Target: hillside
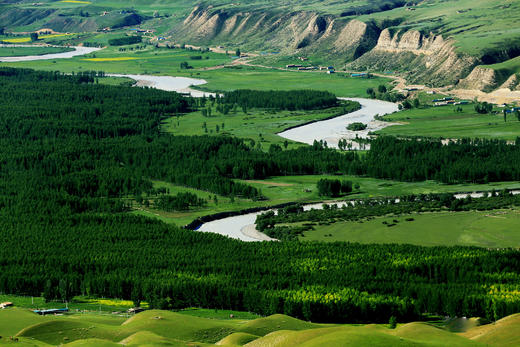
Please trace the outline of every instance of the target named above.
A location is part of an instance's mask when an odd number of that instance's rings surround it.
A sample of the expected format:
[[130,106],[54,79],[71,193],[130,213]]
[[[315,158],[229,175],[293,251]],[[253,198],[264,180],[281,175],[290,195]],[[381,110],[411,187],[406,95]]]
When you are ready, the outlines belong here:
[[[64,316],[38,316],[22,309],[12,308],[0,312],[0,340],[0,344],[9,343],[12,337],[19,340],[21,346],[119,346],[123,345],[136,346],[166,345],[181,346],[246,346],[250,347],[319,346],[410,346],[516,346],[520,341],[518,337],[511,333],[520,327],[519,315],[512,315],[489,325],[468,324],[462,319],[437,325],[420,322],[398,325],[396,329],[389,329],[387,325],[323,325],[313,324],[282,315],[277,315],[251,320],[228,318],[205,318],[167,311],[154,310],[146,311],[129,318],[121,324],[121,319],[118,315],[72,314]],[[13,332],[13,328],[20,329],[17,333]],[[453,329],[454,323],[459,329]],[[479,320],[470,320],[474,323]]]
[[[276,52],[274,61],[299,56],[307,57],[314,61],[354,70],[385,71],[397,72],[410,82],[440,86],[460,83],[461,88],[489,91],[501,87],[514,89],[517,84],[511,68],[487,69],[483,72],[479,65],[500,64],[520,55],[520,30],[512,25],[520,19],[520,3],[508,0],[500,3],[490,0],[425,0],[411,4],[401,0],[351,0],[342,2],[309,0],[280,2],[269,0],[251,0],[234,3],[218,0],[202,2],[184,1],[180,4],[163,1],[134,0],[130,2],[123,1],[69,2],[65,1],[4,5],[0,20],[0,25],[13,32],[48,28],[61,32],[91,32],[107,28],[117,28],[140,25],[166,37],[169,43],[209,46],[223,46],[232,50],[239,47],[248,51]],[[515,60],[507,64],[517,66]]]

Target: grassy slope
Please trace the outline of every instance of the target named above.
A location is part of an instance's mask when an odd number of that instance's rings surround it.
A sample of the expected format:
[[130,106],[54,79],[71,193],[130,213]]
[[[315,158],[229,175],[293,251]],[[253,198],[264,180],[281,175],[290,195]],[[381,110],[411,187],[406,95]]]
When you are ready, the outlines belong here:
[[[405,29],[414,28],[427,33],[431,31],[442,34],[446,37],[453,37],[461,51],[476,55],[490,49],[499,49],[504,45],[520,41],[520,28],[514,25],[520,18],[520,3],[513,1],[497,2],[493,0],[431,0],[422,2],[411,11],[407,10],[407,6],[388,11],[363,15],[358,18],[364,21],[374,20],[379,23],[388,19],[402,19],[401,27]],[[80,9],[93,14],[89,19],[101,23],[107,19],[98,15],[104,11],[115,12],[119,9],[134,9],[144,15],[152,17],[155,12],[163,18],[150,19],[151,26],[161,28],[161,32],[166,31],[184,18],[199,1],[174,1],[156,0],[152,1],[138,0],[127,1],[117,0],[101,0],[91,4],[54,1],[47,0],[41,5],[35,6],[31,3],[8,5],[29,9],[56,9],[63,13],[72,14],[75,20],[83,19],[78,16]],[[273,0],[258,0],[242,1],[238,4],[222,0],[212,0],[207,3],[213,6],[214,10],[283,12],[303,10],[337,15],[346,10],[366,5],[372,6],[380,2],[364,0],[351,0],[347,2],[310,0],[280,2]],[[20,31],[42,28],[47,20],[43,18],[30,25],[12,27]],[[57,14],[52,14],[53,19]],[[168,14],[168,18],[162,17]]]
[[[466,332],[458,334],[424,323],[411,323],[398,326],[395,330],[388,329],[385,325],[345,325],[313,324],[282,315],[277,315],[251,320],[192,317],[166,311],[153,310],[138,314],[122,324],[118,316],[105,316],[104,321],[97,321],[89,314],[43,317],[15,308],[0,311],[0,335],[12,336],[18,327],[24,328],[17,335],[21,341],[18,346],[48,346],[64,343],[68,346],[113,346],[117,343],[134,346],[161,345],[186,346],[205,346],[215,343],[219,345],[276,346],[343,346],[347,345],[368,346],[480,346],[486,344],[492,346],[515,346],[519,341],[515,332],[520,325],[519,315],[510,316],[490,325],[470,328]],[[9,343],[9,337],[2,337],[0,344]],[[107,320],[115,319],[116,324],[107,324]]]
[[519,74],[520,72],[520,57],[516,57],[516,58],[511,59],[501,63],[490,65],[483,65],[483,67],[487,68],[491,68],[497,71],[500,75],[508,77],[512,75],[513,74]]
[[403,124],[391,126],[377,132],[379,134],[399,136],[418,136],[452,138],[487,138],[513,140],[520,136],[520,123],[513,114],[509,114],[506,123],[501,112],[497,115],[488,114],[484,115],[475,112],[474,105],[462,105],[463,112],[455,112],[456,106],[445,106],[441,107],[412,109],[387,116],[385,120],[393,122],[399,122]]
[[427,33],[431,31],[442,34],[446,38],[453,37],[459,50],[476,56],[489,49],[500,49],[509,42],[514,41],[518,42],[520,38],[520,28],[514,25],[520,18],[520,3],[512,1],[497,2],[493,0],[433,0],[425,1],[414,7],[415,11],[409,11],[404,8],[359,17],[364,21],[372,19],[379,21],[390,19],[405,18],[402,28],[414,28]]
[[[404,243],[427,246],[452,245],[476,246],[493,248],[520,247],[520,210],[506,210],[486,211],[427,213],[396,216],[378,217],[364,222],[339,222],[328,225],[316,225],[314,230],[305,233],[303,240],[336,241],[344,241],[366,243]],[[413,218],[413,221],[406,221],[407,218]],[[391,227],[386,226],[396,224]]]

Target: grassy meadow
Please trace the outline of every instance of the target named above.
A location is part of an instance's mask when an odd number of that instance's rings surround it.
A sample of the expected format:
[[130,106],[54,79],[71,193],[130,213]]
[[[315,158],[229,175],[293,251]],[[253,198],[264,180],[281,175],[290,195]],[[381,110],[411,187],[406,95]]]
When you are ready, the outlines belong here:
[[355,78],[350,77],[348,74],[340,73],[329,75],[322,71],[285,71],[255,67],[237,66],[237,67],[201,72],[200,77],[207,80],[209,83],[196,88],[207,91],[224,91],[236,89],[277,90],[309,89],[320,90],[325,90],[333,93],[340,97],[366,97],[366,89],[371,87],[376,88],[380,85],[389,83],[390,79],[377,77],[369,79]]
[[0,57],[10,57],[32,55],[39,55],[60,53],[72,51],[74,50],[72,48],[62,47],[44,47],[40,46],[28,47],[16,47],[2,46],[0,49]]
[[[174,195],[183,192],[190,192],[207,201],[207,206],[200,208],[195,208],[188,211],[165,212],[152,208],[153,204],[147,205],[137,205],[134,201],[134,209],[133,213],[159,219],[165,222],[182,226],[189,223],[198,217],[228,211],[237,211],[254,207],[271,206],[290,202],[313,203],[323,201],[323,197],[319,196],[316,185],[321,178],[350,180],[356,183],[361,187],[353,193],[338,199],[342,200],[359,198],[392,197],[413,194],[441,193],[446,192],[450,193],[484,191],[508,189],[520,189],[520,182],[501,182],[482,185],[474,184],[444,185],[433,181],[419,182],[403,182],[345,175],[341,176],[316,175],[312,176],[283,176],[257,181],[239,181],[250,185],[260,190],[267,200],[255,201],[236,197],[233,199],[204,191],[191,188],[178,186],[167,182],[153,181],[155,188],[165,188],[169,190],[169,194]],[[144,197],[152,203],[155,197]]]
[[404,243],[425,246],[451,246],[456,245],[485,247],[490,248],[505,248],[509,247],[520,248],[520,209],[507,210],[456,212],[426,213],[380,217],[358,222],[339,222],[330,224],[314,225],[315,230],[305,232],[301,240],[312,241],[326,241],[330,242],[339,241],[356,242],[369,244],[376,243]]
[[514,140],[520,135],[520,122],[514,114],[507,114],[507,122],[505,122],[501,109],[497,109],[499,114],[478,114],[474,109],[474,104],[461,105],[462,112],[457,112],[457,106],[450,106],[432,107],[412,109],[386,116],[384,120],[401,124],[391,126],[375,132],[379,134],[408,137],[419,136],[443,138],[480,138]]
[[[123,345],[136,346],[168,345],[175,346],[263,346],[284,347],[300,345],[309,347],[320,346],[338,346],[353,345],[362,347],[367,346],[461,346],[516,346],[520,341],[518,335],[512,332],[520,327],[520,315],[509,316],[489,325],[480,325],[477,320],[460,319],[452,321],[444,321],[434,324],[423,322],[400,324],[393,330],[385,324],[352,325],[344,324],[314,324],[279,314],[261,318],[251,314],[231,311],[211,310],[191,310],[176,312],[156,310],[145,311],[129,318],[118,315],[102,315],[90,313],[72,314],[57,316],[39,316],[27,310],[15,307],[0,311],[0,345],[35,346],[119,346]],[[458,326],[457,332],[452,332],[454,324]]]
[[[230,63],[233,59],[226,54],[180,49],[158,48],[152,45],[140,44],[118,47],[109,47],[91,54],[67,59],[62,59],[8,63],[1,63],[5,66],[31,68],[41,70],[58,70],[67,73],[85,71],[104,71],[108,73],[166,75],[191,77],[205,79],[208,83],[196,88],[207,91],[225,91],[239,89],[274,90],[308,89],[323,90],[329,91],[339,96],[357,97],[366,96],[366,88],[376,88],[381,84],[388,84],[391,79],[376,77],[370,79],[352,78],[348,74],[338,73],[329,75],[322,71],[284,71],[259,67],[243,66],[233,66],[228,68],[214,69],[206,69]],[[107,41],[109,37],[118,37],[122,35],[100,34],[89,38],[92,42]],[[180,69],[181,62],[186,62],[194,69]],[[195,58],[201,56],[200,60]]]
[[[212,113],[211,117],[204,117],[200,111],[191,113],[178,117],[172,117],[165,121],[162,127],[163,131],[171,133],[174,135],[210,135],[233,136],[241,138],[253,140],[256,144],[260,144],[264,150],[268,150],[271,143],[283,146],[285,139],[276,134],[288,128],[311,121],[324,119],[335,116],[342,113],[342,106],[323,110],[297,111],[275,111],[255,109],[249,110],[245,114],[240,107],[231,111],[226,115],[218,112],[212,106]],[[303,144],[290,141],[288,141],[288,148],[296,148]]]

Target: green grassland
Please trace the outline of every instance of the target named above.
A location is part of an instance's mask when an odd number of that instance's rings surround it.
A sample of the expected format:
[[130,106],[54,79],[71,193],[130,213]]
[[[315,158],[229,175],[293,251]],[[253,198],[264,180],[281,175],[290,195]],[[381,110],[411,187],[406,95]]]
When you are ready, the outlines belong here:
[[514,25],[520,18],[520,3],[512,1],[497,2],[493,0],[458,0],[454,1],[438,0],[419,2],[412,11],[407,10],[408,6],[387,11],[361,16],[357,19],[367,21],[372,19],[378,21],[393,19],[404,19],[403,23],[393,29],[416,29],[426,34],[430,32],[441,34],[446,38],[451,37],[455,39],[455,43],[460,51],[474,55],[478,55],[487,50],[499,50],[514,43],[518,44],[520,36],[520,28]]
[[[209,346],[214,345],[227,346],[272,347],[301,346],[388,346],[516,346],[520,341],[518,335],[514,333],[520,327],[520,315],[513,315],[489,325],[471,325],[457,333],[450,332],[449,324],[444,323],[439,327],[428,323],[418,322],[398,325],[396,329],[390,329],[385,325],[348,325],[316,324],[303,321],[283,315],[275,315],[263,318],[252,317],[240,318],[200,317],[167,311],[153,310],[143,312],[127,319],[116,315],[70,314],[59,316],[39,316],[21,308],[12,308],[0,311],[0,345],[37,346],[118,346],[122,345],[143,346],[169,345],[174,346]],[[18,342],[11,341],[10,335],[17,338]]]
[[39,55],[59,53],[67,52],[73,50],[72,48],[62,47],[44,47],[40,46],[28,47],[11,47],[5,46],[0,48],[0,57],[26,56],[27,55]]
[[498,74],[506,78],[514,74],[520,74],[520,57],[518,57],[505,61],[501,63],[489,65],[483,65],[483,67],[488,68],[490,68],[496,70]]
[[[211,135],[232,136],[241,138],[254,140],[256,144],[260,144],[264,150],[268,150],[271,143],[274,144],[282,145],[285,140],[276,134],[290,127],[306,123],[310,121],[320,120],[336,116],[342,113],[342,106],[323,110],[301,111],[275,111],[255,109],[249,110],[245,113],[239,108],[231,111],[227,115],[217,112],[213,106],[211,117],[204,117],[200,111],[195,112],[179,117],[174,117],[166,120],[162,127],[163,131],[171,133],[175,135],[202,135],[207,134]],[[288,148],[296,148],[303,144],[290,141]],[[220,130],[217,132],[217,125]]]
[[385,121],[400,123],[400,125],[394,125],[375,132],[379,134],[408,137],[418,136],[444,138],[487,138],[513,140],[520,136],[520,122],[514,114],[507,114],[507,122],[505,122],[501,109],[497,109],[499,114],[478,114],[474,109],[474,105],[471,104],[467,105],[461,105],[462,112],[457,112],[457,106],[428,107],[408,110],[390,115],[386,116]]
[[[67,73],[82,71],[104,71],[108,73],[133,74],[147,74],[191,77],[205,79],[208,83],[196,88],[207,91],[225,91],[238,89],[279,90],[309,89],[330,91],[338,96],[358,97],[366,96],[366,89],[370,87],[375,88],[379,85],[389,83],[390,79],[377,77],[369,79],[350,78],[348,74],[337,73],[331,76],[323,72],[282,71],[274,69],[242,66],[212,70],[205,70],[205,68],[221,65],[231,62],[231,57],[224,54],[177,49],[159,48],[148,44],[143,50],[144,43],[121,47],[110,47],[84,56],[65,59],[11,63],[1,63],[6,66],[30,68],[41,70],[57,70]],[[182,62],[187,62],[193,69],[184,70],[179,67]],[[196,56],[202,56],[202,60],[192,60]],[[90,39],[97,42],[98,38],[94,37]],[[120,48],[126,49],[120,52]]]
[[339,222],[326,225],[314,225],[315,230],[305,232],[301,240],[316,241],[342,241],[366,243],[404,243],[427,246],[451,246],[455,245],[474,246],[493,248],[520,247],[520,213],[518,209],[508,210],[456,212],[427,213],[380,217],[358,222]]
[[[138,45],[122,46],[126,51],[119,51],[120,47],[111,47],[83,56],[76,57],[69,59],[62,59],[39,61],[12,63],[6,64],[13,67],[21,67],[32,68],[40,70],[57,70],[67,73],[82,71],[104,71],[108,73],[135,74],[178,75],[184,76],[193,74],[193,70],[180,70],[180,62],[188,62],[189,65],[196,69],[222,64],[230,61],[230,58],[223,54],[219,54],[210,52],[204,53],[193,51],[179,49],[157,48],[151,45],[146,45],[146,49],[138,49],[146,44],[136,44]],[[203,56],[201,60],[194,60],[190,57]]]
[[338,73],[329,75],[322,71],[285,71],[255,67],[237,67],[231,68],[200,72],[200,77],[208,81],[209,83],[196,88],[207,91],[225,91],[237,89],[276,90],[310,89],[330,91],[340,97],[366,97],[366,89],[371,87],[374,88],[382,84],[388,84],[391,80],[379,77],[368,79],[351,78],[348,74]]
[[[167,188],[172,196],[182,192],[189,192],[207,200],[207,206],[200,208],[195,208],[188,211],[168,212],[154,209],[152,204],[148,207],[134,203],[134,209],[133,213],[159,219],[167,223],[172,223],[178,225],[186,225],[198,217],[229,211],[238,211],[249,208],[271,206],[290,202],[313,203],[323,201],[316,188],[316,184],[321,178],[350,180],[359,184],[360,188],[342,199],[368,198],[379,197],[393,197],[412,194],[422,194],[450,192],[448,193],[500,190],[505,189],[520,189],[520,182],[502,182],[482,185],[474,184],[444,185],[433,181],[419,182],[403,182],[354,176],[339,176],[316,175],[312,176],[281,176],[259,181],[239,181],[248,184],[260,190],[267,200],[257,201],[235,197],[233,201],[229,198],[204,191],[186,187],[177,186],[166,182],[154,181],[154,188]],[[156,197],[144,197],[152,201]],[[216,195],[218,200],[213,200]]]

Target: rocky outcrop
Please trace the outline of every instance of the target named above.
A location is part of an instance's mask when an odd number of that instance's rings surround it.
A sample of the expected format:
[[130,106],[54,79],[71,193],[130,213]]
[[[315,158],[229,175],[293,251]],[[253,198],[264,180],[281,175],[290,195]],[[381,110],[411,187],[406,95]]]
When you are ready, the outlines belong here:
[[495,70],[478,66],[473,69],[473,70],[466,78],[462,79],[458,85],[459,88],[477,90],[485,91],[487,92],[495,89],[498,87],[497,80],[497,76]]
[[368,24],[354,19],[347,23],[338,33],[334,42],[334,47],[337,52],[344,55],[349,60],[356,59],[373,48],[377,44],[377,40],[379,35],[379,29],[373,25]]
[[508,89],[512,91],[519,90],[520,90],[520,80],[519,75],[515,74],[513,74],[498,88],[501,89]]
[[399,31],[393,34],[386,28],[381,32],[377,44],[372,50],[353,62],[350,66],[355,69],[383,70],[400,71],[410,83],[421,83],[428,80],[432,85],[440,85],[455,84],[460,79],[466,76],[477,63],[477,58],[458,53],[451,40],[445,40],[439,35],[424,35],[415,30],[411,30],[403,32]]
[[[477,58],[462,54],[455,49],[454,42],[439,35],[430,34],[426,35],[416,30],[393,31],[381,28],[373,22],[366,23],[358,20],[337,17],[311,12],[301,11],[286,13],[264,11],[252,12],[234,12],[230,10],[215,10],[198,6],[194,9],[184,21],[182,26],[175,29],[173,33],[187,42],[192,42],[199,45],[220,44],[240,45],[245,49],[278,51],[288,54],[309,55],[319,53],[323,60],[327,60],[332,64],[342,64],[348,63],[347,67],[357,70],[399,71],[411,83],[423,83],[428,82],[433,85],[442,85],[455,84],[466,77],[478,63]],[[476,82],[467,81],[466,83],[475,84]],[[486,89],[492,84],[486,84]]]

